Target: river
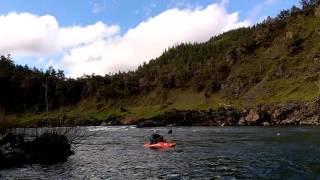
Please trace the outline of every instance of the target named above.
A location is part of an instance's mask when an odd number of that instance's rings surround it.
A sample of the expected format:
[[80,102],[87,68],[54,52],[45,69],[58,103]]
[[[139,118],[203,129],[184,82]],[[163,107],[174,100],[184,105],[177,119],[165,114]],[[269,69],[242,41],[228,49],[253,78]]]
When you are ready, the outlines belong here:
[[[258,127],[172,127],[173,133],[167,134],[168,128],[148,128],[140,129],[130,126],[123,126],[119,127],[82,127],[85,136],[73,144],[74,153],[66,162],[53,165],[28,165],[4,170],[0,170],[1,179],[169,179],[173,180],[178,179],[320,179],[320,128],[302,127],[283,128],[277,127],[262,128]],[[161,134],[165,135],[165,138],[178,144],[175,148],[164,150],[153,150],[142,147],[154,129],[158,129]]]

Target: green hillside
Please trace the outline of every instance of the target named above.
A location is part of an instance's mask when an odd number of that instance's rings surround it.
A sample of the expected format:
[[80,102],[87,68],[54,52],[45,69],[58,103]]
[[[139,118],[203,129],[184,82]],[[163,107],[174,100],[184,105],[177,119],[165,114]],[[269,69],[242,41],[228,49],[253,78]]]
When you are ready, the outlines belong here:
[[102,120],[112,116],[121,116],[124,123],[131,123],[142,118],[150,118],[173,109],[189,110],[214,109],[220,107],[230,107],[241,108],[255,106],[259,104],[277,104],[291,101],[306,102],[314,99],[318,94],[318,89],[315,83],[319,81],[320,63],[320,10],[319,1],[309,0],[311,1],[301,1],[302,8],[293,7],[289,10],[284,10],[275,18],[268,17],[265,21],[252,27],[236,29],[212,38],[205,43],[193,44],[181,44],[167,49],[161,56],[142,65],[135,71],[102,76],[87,76],[76,79],[65,78],[63,72],[50,69],[45,72],[14,64],[10,57],[2,57],[0,61],[0,111],[3,118],[22,124],[40,121],[47,118],[46,109],[46,96],[48,100],[49,118],[57,120],[75,119],[79,121],[91,121]]

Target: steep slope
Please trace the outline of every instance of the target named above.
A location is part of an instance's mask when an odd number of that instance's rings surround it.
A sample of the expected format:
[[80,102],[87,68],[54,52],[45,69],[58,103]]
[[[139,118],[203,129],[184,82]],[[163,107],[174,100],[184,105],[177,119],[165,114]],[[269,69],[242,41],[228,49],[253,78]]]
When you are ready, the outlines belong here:
[[[116,116],[123,116],[123,122],[133,122],[142,118],[150,118],[173,109],[192,109],[197,110],[224,107],[233,107],[238,108],[251,107],[261,104],[277,104],[291,101],[306,102],[313,100],[318,94],[318,89],[315,83],[319,81],[320,63],[320,9],[318,1],[303,1],[303,10],[293,6],[290,10],[283,11],[275,18],[269,18],[260,24],[247,28],[236,29],[212,38],[208,42],[199,44],[182,44],[168,49],[159,57],[146,64],[141,65],[136,71],[104,76],[88,76],[75,80],[65,78],[62,72],[51,69],[44,73],[40,71],[14,65],[10,58],[2,57],[0,69],[0,81],[2,89],[0,94],[5,94],[0,99],[0,106],[5,117],[27,123],[31,121],[45,119],[47,115],[41,112],[46,111],[46,94],[48,98],[49,117],[53,119],[74,119],[88,121],[94,121]],[[49,88],[49,94],[45,93],[45,86]]]

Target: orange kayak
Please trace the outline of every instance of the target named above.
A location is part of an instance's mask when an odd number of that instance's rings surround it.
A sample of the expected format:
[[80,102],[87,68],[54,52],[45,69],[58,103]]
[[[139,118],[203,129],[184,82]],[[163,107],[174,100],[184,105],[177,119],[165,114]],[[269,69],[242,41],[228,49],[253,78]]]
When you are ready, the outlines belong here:
[[154,144],[146,144],[142,145],[145,147],[152,148],[160,149],[161,148],[168,148],[175,147],[176,143],[162,142]]

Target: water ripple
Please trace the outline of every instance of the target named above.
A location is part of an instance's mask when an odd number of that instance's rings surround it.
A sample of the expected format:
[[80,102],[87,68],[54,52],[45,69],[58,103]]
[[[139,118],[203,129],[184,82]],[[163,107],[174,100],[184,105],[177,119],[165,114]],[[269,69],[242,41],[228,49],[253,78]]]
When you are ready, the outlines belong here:
[[82,128],[87,136],[74,144],[75,154],[64,163],[48,166],[35,164],[0,171],[3,179],[128,179],[168,179],[172,180],[183,179],[304,179],[320,179],[320,156],[316,155],[320,153],[319,128],[247,128],[230,128],[182,127],[172,128],[174,133],[168,136],[166,128],[156,128],[170,140],[178,144],[175,148],[164,150],[152,150],[141,147],[147,140],[154,128],[138,129],[133,126],[121,126],[119,127],[90,127]]

